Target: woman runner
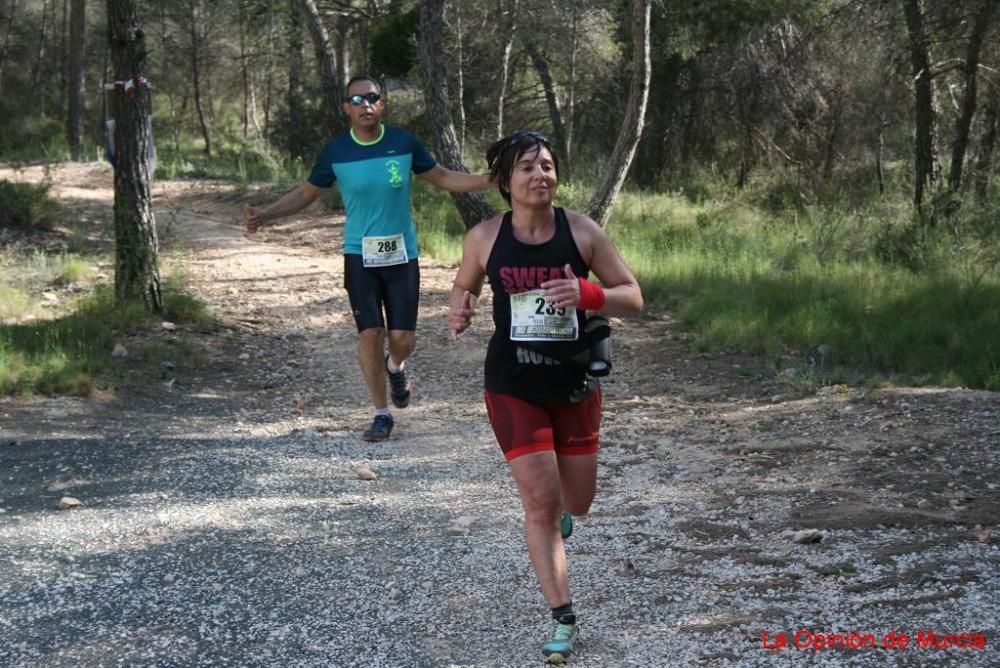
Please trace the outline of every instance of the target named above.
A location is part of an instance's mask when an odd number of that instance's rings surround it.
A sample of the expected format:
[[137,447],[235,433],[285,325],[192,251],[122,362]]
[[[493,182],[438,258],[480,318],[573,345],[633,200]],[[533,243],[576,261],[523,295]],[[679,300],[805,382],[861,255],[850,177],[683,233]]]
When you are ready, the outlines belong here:
[[[572,532],[572,517],[587,513],[595,495],[601,398],[600,386],[570,359],[588,345],[583,327],[587,311],[616,316],[637,315],[644,305],[639,286],[606,233],[588,216],[552,206],[559,180],[558,158],[544,134],[532,131],[507,136],[490,147],[486,155],[492,178],[512,210],[475,226],[464,238],[463,257],[450,296],[449,325],[453,339],[469,326],[486,276],[493,291],[493,319],[495,327],[485,361],[485,401],[491,425],[518,488],[525,519],[525,536],[530,560],[552,617],[551,634],[541,649],[546,663],[562,663],[573,654],[578,622],[572,602],[563,540]],[[592,270],[601,285],[587,279]]]

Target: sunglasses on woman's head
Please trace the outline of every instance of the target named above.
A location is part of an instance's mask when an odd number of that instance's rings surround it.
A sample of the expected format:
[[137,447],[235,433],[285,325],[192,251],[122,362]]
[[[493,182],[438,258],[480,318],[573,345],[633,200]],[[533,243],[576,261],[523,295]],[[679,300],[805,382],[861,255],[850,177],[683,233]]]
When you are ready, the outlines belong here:
[[355,94],[348,96],[347,101],[353,106],[361,106],[366,101],[371,105],[375,105],[381,98],[380,94],[374,92],[370,92],[365,94]]
[[542,132],[531,130],[533,131],[526,131],[518,132],[509,139],[508,146],[512,146],[528,139],[533,139],[548,143],[549,141],[548,137]]

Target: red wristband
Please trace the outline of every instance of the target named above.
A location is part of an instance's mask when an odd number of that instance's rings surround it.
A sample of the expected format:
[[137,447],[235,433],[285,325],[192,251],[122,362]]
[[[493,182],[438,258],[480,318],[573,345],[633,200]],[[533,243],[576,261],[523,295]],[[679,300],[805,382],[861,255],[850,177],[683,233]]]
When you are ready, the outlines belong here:
[[580,300],[578,305],[578,309],[594,311],[599,310],[604,306],[606,298],[604,288],[581,277],[578,279],[580,288]]

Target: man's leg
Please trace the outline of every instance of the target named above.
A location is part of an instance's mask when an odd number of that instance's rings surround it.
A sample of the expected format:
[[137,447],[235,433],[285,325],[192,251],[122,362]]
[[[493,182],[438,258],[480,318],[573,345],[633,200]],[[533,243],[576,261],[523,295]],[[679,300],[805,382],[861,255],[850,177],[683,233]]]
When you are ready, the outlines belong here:
[[398,330],[392,329],[389,332],[388,349],[392,364],[395,368],[402,368],[404,363],[410,356],[415,348],[415,343],[416,335],[415,331]]
[[384,350],[385,329],[381,328],[371,328],[362,330],[359,334],[358,345],[358,353],[360,365],[372,402],[377,409],[387,409],[386,377]]
[[411,386],[404,367],[405,362],[413,352],[415,345],[420,280],[418,260],[414,259],[404,265],[397,265],[386,271],[385,317],[389,334],[388,348],[389,352],[384,364],[388,372],[392,403],[396,408],[404,408],[408,406],[411,398]]
[[386,377],[384,351],[385,339],[385,324],[382,312],[382,303],[384,292],[384,281],[378,270],[370,270],[364,267],[361,256],[349,254],[345,257],[345,285],[359,334],[358,343],[358,354],[359,364],[372,402],[376,410],[372,424],[361,436],[368,441],[381,441],[388,438],[393,427],[393,421],[386,402]]

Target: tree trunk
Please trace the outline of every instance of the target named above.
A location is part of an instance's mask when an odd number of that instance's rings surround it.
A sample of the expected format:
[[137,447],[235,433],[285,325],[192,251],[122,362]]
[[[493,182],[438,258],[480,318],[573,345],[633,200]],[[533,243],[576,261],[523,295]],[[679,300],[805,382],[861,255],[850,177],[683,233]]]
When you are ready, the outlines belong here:
[[610,216],[610,212],[623,184],[642,133],[648,97],[651,72],[650,53],[650,21],[652,0],[633,0],[632,23],[632,69],[628,104],[610,161],[601,177],[597,188],[589,204],[588,213],[601,227],[605,226]]
[[45,63],[47,57],[46,50],[46,44],[48,25],[48,10],[49,4],[48,0],[42,1],[41,23],[37,43],[36,59],[31,74],[31,86],[27,107],[33,109],[39,115],[46,115],[46,92],[41,85],[42,72],[47,70]]
[[239,38],[240,66],[243,97],[241,120],[243,138],[246,139],[249,135],[251,112],[252,85],[249,63],[249,55],[247,51],[247,34],[248,28],[246,24],[245,7],[243,0],[237,0],[237,14]]
[[69,43],[67,65],[67,137],[73,159],[78,160],[82,157],[83,143],[83,129],[85,102],[84,94],[85,54],[85,0],[71,0],[70,10]]
[[532,61],[544,89],[548,109],[553,129],[553,139],[555,143],[555,147],[560,157],[565,156],[569,153],[563,116],[558,97],[551,75],[548,61],[534,42],[529,41],[525,44],[525,48]]
[[2,44],[0,44],[0,83],[2,83],[2,74],[6,56],[10,44],[10,40],[13,29],[15,16],[18,4],[17,0],[11,0],[10,8],[5,32]]
[[497,108],[497,138],[504,137],[504,109],[506,101],[506,91],[509,77],[510,63],[517,23],[517,16],[519,0],[500,0],[499,12],[507,18],[505,24],[507,39],[504,45],[501,62],[501,77]]
[[303,62],[302,51],[303,45],[298,0],[289,0],[289,16],[287,46],[288,44],[288,83],[287,100],[289,121],[288,138],[288,148],[291,159],[299,159],[305,157],[305,147],[302,138],[302,131],[305,121],[302,87],[302,76]]
[[685,114],[683,118],[684,126],[682,131],[679,154],[680,166],[683,176],[688,177],[691,173],[693,159],[698,143],[698,122],[701,118],[701,104],[703,96],[700,90],[701,84],[701,71],[696,60],[692,58],[686,61],[687,77],[687,90],[684,95],[687,99]]
[[[171,134],[175,156],[180,154],[180,130],[177,117],[175,94],[170,75],[171,69],[170,58],[163,58],[161,74],[168,102],[170,116]],[[162,53],[170,53],[171,45],[168,36],[168,23],[165,3],[161,3],[159,7],[160,15],[160,46]]]
[[202,102],[202,94],[201,75],[199,59],[199,54],[201,46],[201,41],[198,28],[200,20],[197,14],[198,5],[200,0],[189,0],[189,32],[191,49],[192,79],[195,108],[204,142],[204,152],[207,156],[211,157],[211,142]]
[[[114,79],[118,82],[112,94],[116,96],[115,165],[114,176],[115,188],[114,211],[115,246],[115,290],[118,301],[141,297],[149,310],[159,312],[162,308],[156,228],[151,205],[149,163],[151,137],[147,120],[151,113],[150,89],[143,78],[143,65],[147,54],[144,41],[145,37],[137,22],[135,0],[108,0],[109,45]],[[132,82],[133,86],[127,90],[122,82]]]
[[876,134],[876,162],[875,166],[877,183],[880,196],[885,194],[884,152],[885,146],[885,129],[888,125],[883,112],[879,112],[878,124]]
[[66,98],[68,90],[68,72],[69,68],[68,53],[68,32],[69,10],[69,0],[63,0],[61,11],[58,67],[59,75],[59,95],[56,106],[58,113],[64,117],[67,111]]
[[264,121],[263,133],[264,137],[270,137],[271,106],[273,89],[275,41],[276,43],[274,24],[274,0],[268,0],[267,9],[267,36],[266,45],[264,95],[263,107]]
[[935,187],[940,179],[940,168],[936,140],[937,111],[931,72],[929,40],[925,24],[922,0],[903,0],[904,9],[909,37],[910,56],[915,88],[915,147],[914,170],[914,205],[920,210],[927,189]]
[[335,24],[335,28],[338,39],[335,46],[336,54],[337,76],[338,80],[344,82],[346,88],[346,82],[350,79],[352,70],[350,61],[351,55],[349,47],[350,25],[346,18],[340,17]]
[[341,97],[341,92],[346,82],[338,79],[336,67],[327,30],[323,23],[314,0],[300,0],[300,6],[313,43],[324,100],[325,114],[328,132],[333,136],[339,134],[346,129],[340,113]]
[[[444,167],[457,171],[468,171],[463,164],[448,104],[447,81],[440,36],[444,34],[443,9],[444,0],[424,0],[421,4],[419,30],[419,48],[420,66],[424,87],[425,104],[434,136],[434,143],[437,155]],[[492,216],[494,212],[481,192],[450,193],[467,229]]]
[[977,83],[981,49],[995,10],[1000,4],[1000,0],[983,0],[975,17],[966,51],[964,66],[964,91],[959,111],[955,124],[955,132],[952,144],[952,157],[948,180],[949,189],[953,192],[957,192],[961,189],[965,156],[968,144],[969,133],[977,102]]
[[845,96],[842,86],[834,90],[834,98],[832,104],[830,123],[824,141],[824,162],[822,171],[824,180],[828,181],[832,178],[836,154],[837,142],[840,134]]
[[998,133],[1000,129],[1000,91],[995,91],[987,104],[984,112],[983,127],[983,134],[980,140],[975,171],[975,189],[977,197],[981,202],[988,196],[989,184],[992,174],[992,160]]
[[575,108],[577,73],[577,59],[580,48],[579,29],[579,15],[577,5],[573,4],[572,41],[570,52],[570,60],[567,105],[565,117],[566,123],[565,153],[561,156],[564,166],[563,173],[560,177],[563,181],[568,182],[572,180],[573,166],[573,154],[575,122]]
[[456,36],[457,58],[457,67],[456,78],[458,89],[456,97],[457,101],[457,108],[459,119],[459,125],[457,134],[458,138],[458,148],[460,155],[464,155],[464,150],[466,139],[466,116],[464,100],[465,93],[464,76],[464,58],[463,43],[464,37],[461,10],[461,6],[456,6],[456,10],[457,32]]

